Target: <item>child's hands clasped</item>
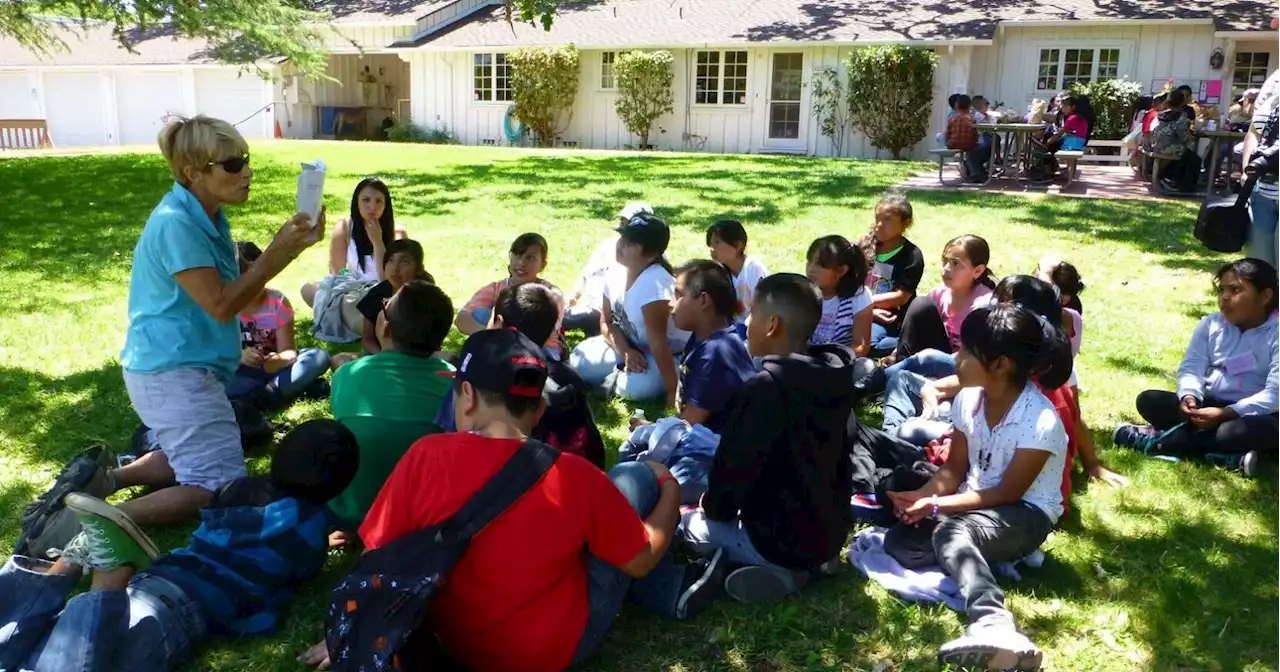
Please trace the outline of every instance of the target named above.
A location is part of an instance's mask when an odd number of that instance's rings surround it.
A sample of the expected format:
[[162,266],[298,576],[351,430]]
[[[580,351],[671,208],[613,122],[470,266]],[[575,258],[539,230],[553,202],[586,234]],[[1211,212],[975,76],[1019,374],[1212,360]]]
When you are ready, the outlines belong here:
[[258,349],[250,347],[242,349],[240,361],[243,366],[254,368],[261,368],[264,361],[264,357]]
[[902,524],[914,525],[930,515],[932,510],[931,499],[919,491],[897,492],[888,491],[887,494],[894,507],[896,516]]

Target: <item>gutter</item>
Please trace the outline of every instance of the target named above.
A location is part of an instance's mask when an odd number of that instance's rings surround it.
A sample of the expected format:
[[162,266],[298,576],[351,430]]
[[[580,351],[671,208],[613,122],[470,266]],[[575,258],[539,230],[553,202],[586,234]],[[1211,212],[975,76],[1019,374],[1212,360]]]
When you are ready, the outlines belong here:
[[[619,51],[661,49],[677,50],[692,49],[806,48],[817,47],[857,47],[891,45],[928,47],[981,46],[994,46],[995,39],[961,39],[957,40],[880,40],[830,41],[826,40],[798,41],[724,42],[723,43],[709,42],[698,44],[585,44],[573,43],[581,51]],[[510,43],[463,45],[453,45],[445,47],[432,47],[429,42],[420,46],[395,46],[396,42],[384,48],[385,51],[470,52],[500,49],[514,49],[527,47],[554,46],[549,44],[514,44]],[[555,45],[568,44],[566,40]]]

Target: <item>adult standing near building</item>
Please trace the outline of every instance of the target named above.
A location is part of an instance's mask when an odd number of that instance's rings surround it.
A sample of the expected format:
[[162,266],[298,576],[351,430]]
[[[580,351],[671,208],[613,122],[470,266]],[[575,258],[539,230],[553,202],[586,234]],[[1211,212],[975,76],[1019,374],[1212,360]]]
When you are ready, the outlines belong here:
[[149,216],[134,252],[128,303],[129,325],[121,360],[130,401],[143,422],[155,432],[160,448],[119,469],[108,469],[100,451],[80,455],[65,468],[52,489],[24,514],[23,543],[28,556],[43,557],[45,550],[63,545],[79,530],[74,515],[62,507],[62,498],[72,490],[103,498],[121,488],[139,486],[159,488],[152,493],[121,504],[119,508],[140,525],[170,524],[194,519],[220,486],[246,473],[240,431],[224,386],[239,365],[241,348],[238,313],[260,294],[267,282],[287,267],[300,253],[325,236],[323,209],[317,223],[301,212],[288,220],[256,261],[242,275],[238,268],[233,235],[223,206],[243,204],[249,197],[253,175],[246,141],[228,122],[203,116],[173,120],[159,134],[159,145],[176,182]]
[[[1277,249],[1277,231],[1280,218],[1280,186],[1277,182],[1277,169],[1278,113],[1280,109],[1280,69],[1269,76],[1258,95],[1254,105],[1254,112],[1242,151],[1242,163],[1248,173],[1258,175],[1258,180],[1250,200],[1250,208],[1252,221],[1248,243],[1249,256],[1265,260],[1275,267],[1280,253]],[[1277,23],[1274,19],[1271,26],[1276,27]],[[1254,160],[1268,157],[1262,161]]]

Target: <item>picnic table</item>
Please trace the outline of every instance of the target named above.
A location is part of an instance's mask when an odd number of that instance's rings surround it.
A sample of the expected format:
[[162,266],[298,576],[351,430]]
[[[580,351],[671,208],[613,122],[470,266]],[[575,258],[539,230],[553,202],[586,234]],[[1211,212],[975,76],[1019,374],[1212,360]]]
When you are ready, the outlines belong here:
[[[1202,130],[1193,132],[1195,137],[1208,140],[1210,144],[1210,162],[1207,177],[1207,183],[1203,195],[1209,195],[1213,193],[1219,164],[1221,147],[1224,141],[1228,142],[1232,145],[1237,142],[1242,142],[1246,136],[1245,132],[1225,130]],[[1231,172],[1228,167],[1228,178]]]
[[[1043,132],[1046,127],[1045,123],[980,123],[975,126],[979,132],[994,134],[996,143],[993,147],[991,167],[991,174],[995,176],[997,155],[1001,158],[999,176],[1020,179],[1027,173],[1032,148],[1031,135],[1036,132]],[[1001,135],[1003,135],[1004,153],[1000,154],[1001,142]],[[1013,174],[1008,173],[1012,165],[1015,171]]]

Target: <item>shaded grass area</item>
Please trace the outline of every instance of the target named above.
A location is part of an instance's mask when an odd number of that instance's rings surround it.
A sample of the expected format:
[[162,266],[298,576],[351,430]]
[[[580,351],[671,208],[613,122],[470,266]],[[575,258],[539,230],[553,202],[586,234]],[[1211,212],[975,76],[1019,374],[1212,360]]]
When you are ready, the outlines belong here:
[[[1133,487],[1117,491],[1078,479],[1072,512],[1049,540],[1047,565],[1006,586],[1011,608],[1031,637],[1046,649],[1048,668],[1075,670],[1275,670],[1277,489],[1274,469],[1259,482],[1198,465],[1154,462],[1111,448],[1110,427],[1135,417],[1132,399],[1144,388],[1168,388],[1193,324],[1213,308],[1209,272],[1224,260],[1201,249],[1190,235],[1195,210],[1187,204],[1107,201],[926,191],[911,193],[917,220],[908,234],[926,254],[925,288],[936,283],[942,243],[969,232],[988,238],[997,275],[1031,271],[1045,252],[1060,252],[1079,267],[1087,282],[1085,347],[1080,358],[1084,410],[1107,465],[1133,478]],[[774,157],[549,153],[471,148],[289,142],[254,147],[255,185],[251,202],[230,212],[236,236],[265,244],[292,208],[296,164],[321,155],[332,168],[325,188],[332,222],[347,207],[350,191],[364,175],[379,174],[391,185],[400,224],[425,246],[428,267],[459,306],[483,283],[503,275],[507,245],[519,233],[538,230],[552,242],[547,278],[566,289],[627,200],[649,200],[672,225],[671,261],[706,255],[702,232],[713,219],[732,216],[747,224],[751,251],[775,271],[803,271],[803,253],[813,238],[833,232],[856,238],[866,231],[879,195],[920,167],[912,164]],[[127,322],[127,284],[133,246],[147,215],[172,182],[159,156],[133,154],[0,161],[7,206],[0,214],[0,312],[0,521],[0,546],[12,546],[21,507],[46,486],[61,463],[90,442],[124,448],[135,424],[116,361]],[[907,605],[850,571],[780,603],[752,606],[723,603],[693,623],[663,622],[627,607],[591,670],[784,670],[931,669],[936,646],[959,633],[963,619],[942,607]],[[299,670],[292,656],[320,637],[326,591],[352,560],[335,554],[322,576],[301,590],[279,633],[270,638],[215,641],[203,649],[190,669]],[[310,249],[274,283],[304,312],[297,288],[325,273],[327,248]],[[621,443],[633,404],[597,401],[597,419],[611,447]],[[299,403],[279,419],[280,431],[327,412],[326,403]],[[183,544],[189,527],[156,531],[161,547]],[[299,346],[314,345],[301,318]],[[252,456],[250,469],[262,471],[269,457]],[[658,404],[644,404],[648,417],[664,414]],[[871,407],[863,419],[878,424],[878,409]]]

